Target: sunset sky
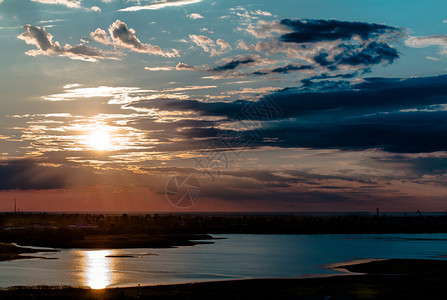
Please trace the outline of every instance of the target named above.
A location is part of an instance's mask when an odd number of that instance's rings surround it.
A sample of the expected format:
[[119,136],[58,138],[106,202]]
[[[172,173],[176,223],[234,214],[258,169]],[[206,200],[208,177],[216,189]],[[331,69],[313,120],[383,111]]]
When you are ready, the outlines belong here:
[[[260,0],[235,1],[181,0],[0,0],[0,212],[13,210],[15,198],[22,211],[117,211],[121,212],[244,211],[374,211],[378,207],[384,211],[446,211],[447,200],[447,2],[406,0],[298,0],[282,1]],[[180,195],[194,199],[194,205],[172,205],[168,200]],[[181,185],[178,195],[172,195],[176,184]]]

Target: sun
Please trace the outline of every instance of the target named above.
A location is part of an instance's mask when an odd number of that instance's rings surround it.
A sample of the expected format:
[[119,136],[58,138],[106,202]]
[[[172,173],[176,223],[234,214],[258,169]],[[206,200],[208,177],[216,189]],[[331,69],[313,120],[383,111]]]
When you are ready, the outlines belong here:
[[113,146],[112,143],[110,134],[108,130],[103,128],[97,128],[99,129],[94,129],[87,137],[87,142],[90,147],[96,150],[100,151],[104,151],[111,150],[112,146]]

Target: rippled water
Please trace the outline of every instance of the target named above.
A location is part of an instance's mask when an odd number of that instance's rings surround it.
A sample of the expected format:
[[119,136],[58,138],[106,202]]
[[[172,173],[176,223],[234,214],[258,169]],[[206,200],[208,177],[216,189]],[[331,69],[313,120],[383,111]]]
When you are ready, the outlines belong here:
[[[447,234],[385,234],[381,235],[213,235],[223,239],[215,240],[215,244],[209,244],[167,249],[125,249],[91,250],[72,249],[53,253],[39,253],[38,255],[53,259],[30,259],[0,262],[0,288],[20,285],[62,285],[87,286],[93,288],[100,288],[118,286],[152,285],[157,284],[262,277],[289,277],[336,273],[324,267],[328,264],[358,259],[383,258],[438,258],[447,255]],[[118,255],[132,257],[109,257]]]

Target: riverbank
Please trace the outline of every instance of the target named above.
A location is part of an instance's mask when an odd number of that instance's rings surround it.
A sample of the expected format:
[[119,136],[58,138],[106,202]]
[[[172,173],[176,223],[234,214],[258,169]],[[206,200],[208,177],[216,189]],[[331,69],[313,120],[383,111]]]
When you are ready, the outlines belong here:
[[[20,259],[37,258],[42,258],[40,257],[31,256],[27,255],[22,255],[24,254],[42,252],[42,250],[27,248],[23,247],[19,247],[13,244],[7,243],[0,243],[0,261],[4,261]],[[47,252],[54,251],[56,250],[45,250]]]
[[330,299],[433,299],[445,294],[447,283],[444,278],[447,271],[447,260],[432,260],[392,259],[351,265],[338,266],[353,272],[358,273],[364,273],[368,275],[349,275],[318,278],[282,279],[256,279],[210,282],[127,288],[113,288],[101,290],[67,287],[53,287],[15,288],[0,290],[0,299],[54,299],[186,299]]
[[[92,235],[86,235],[78,239],[69,239],[50,237],[43,239],[39,239],[32,235],[27,236],[22,239],[13,239],[12,241],[20,245],[27,246],[70,249],[76,248],[81,249],[112,249],[135,248],[168,248],[184,246],[192,246],[200,244],[206,244],[213,243],[213,236],[202,234],[156,234],[152,235],[146,234],[94,234]],[[10,244],[4,243],[4,245],[12,245]]]
[[37,240],[29,241],[34,246],[71,249],[75,248],[84,249],[112,249],[135,248],[167,248],[183,246],[192,246],[202,244],[212,243],[213,236],[202,234],[119,234],[96,234],[83,236],[82,239],[65,240],[61,239]]
[[[87,236],[78,240],[45,240],[31,239],[27,242],[20,242],[25,245],[39,247],[74,249],[89,249],[93,250],[110,249],[145,248],[168,248],[184,246],[192,246],[200,244],[207,244],[212,243],[213,237],[209,235],[203,235],[184,234],[174,235],[170,234],[166,235],[151,235],[137,234],[115,235],[99,234]],[[12,243],[6,243],[0,242],[0,261],[6,261],[19,259],[46,258],[27,255],[22,254],[35,253],[42,252],[44,250],[17,246]],[[59,250],[50,249],[43,252],[56,252]]]

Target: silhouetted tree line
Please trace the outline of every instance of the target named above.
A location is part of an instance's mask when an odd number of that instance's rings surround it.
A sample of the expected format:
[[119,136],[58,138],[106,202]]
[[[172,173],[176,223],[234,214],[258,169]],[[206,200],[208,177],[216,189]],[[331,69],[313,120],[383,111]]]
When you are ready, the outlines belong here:
[[327,216],[263,215],[159,215],[156,214],[138,215],[64,214],[34,213],[5,213],[0,215],[0,240],[5,241],[22,237],[40,239],[82,239],[85,235],[106,234],[196,234],[236,233],[267,234],[324,234],[347,233],[430,233],[447,232],[447,216],[423,216],[407,217],[385,216]]

